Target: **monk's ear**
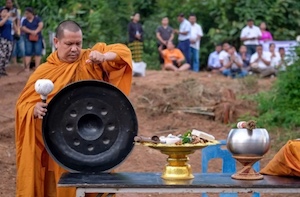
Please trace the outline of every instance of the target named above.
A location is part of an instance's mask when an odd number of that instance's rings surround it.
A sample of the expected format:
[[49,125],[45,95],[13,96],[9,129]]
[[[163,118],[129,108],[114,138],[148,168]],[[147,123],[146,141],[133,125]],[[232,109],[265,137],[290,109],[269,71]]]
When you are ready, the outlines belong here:
[[59,41],[57,37],[55,37],[54,36],[53,41],[55,48],[58,48],[58,45]]

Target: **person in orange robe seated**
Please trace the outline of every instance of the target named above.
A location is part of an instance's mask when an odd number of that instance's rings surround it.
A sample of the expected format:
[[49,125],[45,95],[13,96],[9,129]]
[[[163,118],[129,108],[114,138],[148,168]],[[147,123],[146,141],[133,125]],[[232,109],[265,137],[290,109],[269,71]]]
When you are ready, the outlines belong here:
[[167,44],[167,48],[164,50],[163,51],[160,47],[159,49],[164,59],[164,66],[163,66],[165,70],[178,71],[184,71],[189,70],[190,66],[188,63],[185,63],[185,58],[183,54],[179,49],[175,48],[175,47],[172,41],[168,41]]
[[[40,65],[30,77],[19,97],[16,106],[16,128],[15,132],[17,176],[16,187],[16,197],[74,197],[76,192],[74,188],[58,188],[57,184],[60,177],[65,170],[62,168],[50,157],[45,149],[42,136],[42,119],[45,115],[47,111],[47,104],[41,102],[40,96],[36,93],[34,88],[35,82],[39,79],[50,79],[54,84],[54,89],[48,96],[47,103],[63,88],[71,82],[94,79],[107,81],[120,89],[124,94],[128,95],[130,91],[132,78],[132,64],[131,53],[127,46],[120,44],[107,45],[104,43],[97,43],[90,49],[82,49],[82,31],[80,27],[76,22],[68,20],[60,23],[56,30],[56,36],[54,39],[54,43],[57,50],[49,55],[46,62]],[[87,196],[97,196],[96,195],[85,195]],[[101,196],[106,196],[106,193]]]

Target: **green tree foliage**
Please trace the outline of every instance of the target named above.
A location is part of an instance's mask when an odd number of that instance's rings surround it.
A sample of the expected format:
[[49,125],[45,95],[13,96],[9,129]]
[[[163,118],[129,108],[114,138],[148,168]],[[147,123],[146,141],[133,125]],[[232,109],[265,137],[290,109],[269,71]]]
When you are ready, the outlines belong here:
[[141,13],[141,22],[145,30],[144,53],[145,51],[144,59],[147,63],[149,68],[159,68],[155,31],[160,22],[162,17],[168,16],[170,20],[170,25],[174,28],[178,28],[177,15],[182,12],[189,16],[190,12],[195,14],[204,31],[204,36],[201,42],[201,67],[206,65],[208,54],[214,50],[214,44],[226,41],[238,47],[240,44],[239,35],[248,18],[253,18],[257,26],[261,21],[265,21],[276,40],[287,40],[294,39],[300,32],[300,2],[292,0],[200,0],[113,0],[70,0],[66,1],[60,0],[31,0],[23,1],[17,0],[16,3],[22,10],[28,6],[35,8],[37,14],[42,17],[45,25],[43,33],[47,39],[48,31],[54,31],[59,22],[66,19],[74,19],[83,27],[84,39],[84,47],[89,47],[97,41],[112,43],[116,42],[127,43],[127,25],[130,20],[130,16],[135,12]]

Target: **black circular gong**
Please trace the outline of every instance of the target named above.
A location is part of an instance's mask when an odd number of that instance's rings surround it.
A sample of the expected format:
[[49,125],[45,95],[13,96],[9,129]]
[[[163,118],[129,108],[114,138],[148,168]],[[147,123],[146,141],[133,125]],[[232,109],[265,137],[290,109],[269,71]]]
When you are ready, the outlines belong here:
[[43,136],[46,149],[53,159],[64,168],[70,171],[83,172],[96,172],[109,170],[121,163],[128,155],[131,151],[133,147],[134,138],[137,134],[138,128],[136,114],[128,98],[116,87],[106,82],[94,80],[87,80],[73,83],[67,86],[57,93],[48,105],[48,111],[43,120]]

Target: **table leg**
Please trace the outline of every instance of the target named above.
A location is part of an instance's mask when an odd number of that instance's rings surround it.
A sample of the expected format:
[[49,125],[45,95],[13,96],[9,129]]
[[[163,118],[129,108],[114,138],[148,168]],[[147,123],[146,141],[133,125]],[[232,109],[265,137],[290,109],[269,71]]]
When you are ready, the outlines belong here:
[[77,188],[76,191],[76,197],[85,197],[85,189],[83,188]]

